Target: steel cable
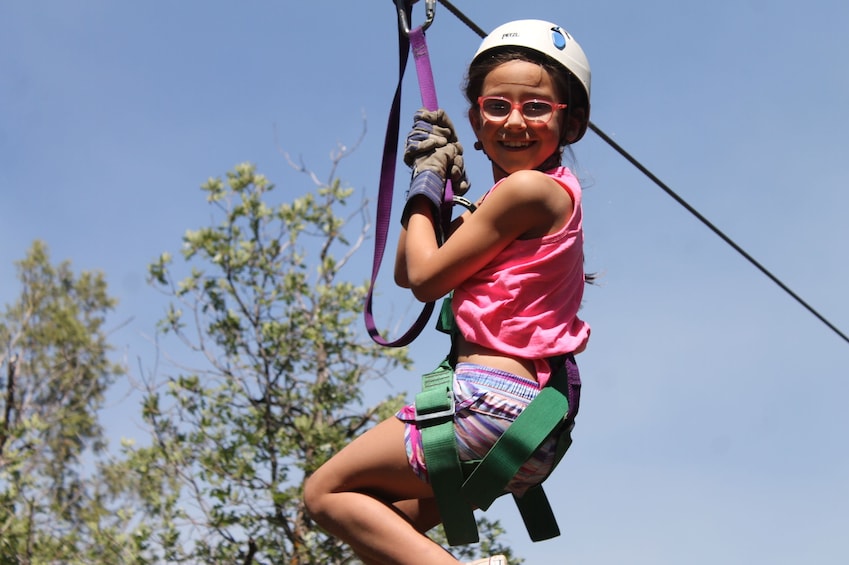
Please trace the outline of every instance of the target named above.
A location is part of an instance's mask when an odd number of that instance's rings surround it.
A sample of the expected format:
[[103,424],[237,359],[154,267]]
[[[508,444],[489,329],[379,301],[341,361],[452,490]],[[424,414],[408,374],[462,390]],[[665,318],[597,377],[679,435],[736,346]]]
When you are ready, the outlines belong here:
[[[612,148],[628,161],[677,202],[768,278],[848,344],[849,337],[784,283],[780,279],[748,253],[739,245],[663,182],[646,167],[614,141],[590,120],[589,128]],[[448,10],[482,39],[488,34],[448,0],[437,0]]]

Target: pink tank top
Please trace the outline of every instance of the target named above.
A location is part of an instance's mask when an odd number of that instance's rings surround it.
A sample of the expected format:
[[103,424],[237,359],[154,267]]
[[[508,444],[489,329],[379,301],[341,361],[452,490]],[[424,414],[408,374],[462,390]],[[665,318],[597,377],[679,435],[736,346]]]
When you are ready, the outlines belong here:
[[[546,173],[568,191],[573,201],[573,214],[564,227],[556,233],[533,239],[514,240],[486,266],[454,290],[452,305],[458,329],[467,341],[513,356],[534,361],[539,385],[545,387],[551,372],[546,359],[551,356],[580,351],[588,340],[591,327],[577,316],[582,299],[584,284],[581,185],[567,168],[561,167]],[[499,182],[490,191],[497,190]]]

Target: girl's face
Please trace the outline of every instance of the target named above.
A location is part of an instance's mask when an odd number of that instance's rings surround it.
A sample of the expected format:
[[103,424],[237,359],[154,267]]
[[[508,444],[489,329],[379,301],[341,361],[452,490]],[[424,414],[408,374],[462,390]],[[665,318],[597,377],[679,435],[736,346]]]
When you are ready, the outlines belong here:
[[[559,113],[566,110],[557,109],[558,100],[554,84],[547,71],[537,64],[521,60],[513,60],[500,65],[490,72],[483,81],[481,98],[494,97],[502,98],[501,110],[512,103],[513,107],[505,118],[495,119],[481,108],[479,104],[471,109],[469,113],[471,124],[483,149],[494,165],[496,180],[519,170],[533,169],[539,166],[555,152],[559,150],[561,135],[561,117]],[[530,100],[548,101],[554,105],[553,113],[547,121],[528,119],[527,115],[533,118],[532,106],[525,105],[526,111],[519,106]]]

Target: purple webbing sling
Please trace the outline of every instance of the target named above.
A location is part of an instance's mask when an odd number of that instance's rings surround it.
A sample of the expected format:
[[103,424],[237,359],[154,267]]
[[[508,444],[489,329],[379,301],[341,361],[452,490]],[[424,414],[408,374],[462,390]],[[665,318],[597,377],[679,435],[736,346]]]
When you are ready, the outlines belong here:
[[[388,341],[381,336],[376,326],[372,312],[374,287],[385,250],[389,230],[394,186],[396,156],[398,147],[401,94],[403,78],[410,49],[413,52],[423,106],[429,110],[438,110],[438,105],[432,70],[423,25],[408,32],[399,28],[399,78],[390,112],[385,139],[378,195],[375,242],[371,280],[364,308],[365,324],[370,337],[378,344],[389,347],[402,347],[413,341],[423,330],[434,309],[434,302],[428,302],[413,325],[400,337],[393,341]],[[450,223],[453,192],[450,180],[446,184],[440,219],[443,229],[443,233],[447,233],[447,227]]]

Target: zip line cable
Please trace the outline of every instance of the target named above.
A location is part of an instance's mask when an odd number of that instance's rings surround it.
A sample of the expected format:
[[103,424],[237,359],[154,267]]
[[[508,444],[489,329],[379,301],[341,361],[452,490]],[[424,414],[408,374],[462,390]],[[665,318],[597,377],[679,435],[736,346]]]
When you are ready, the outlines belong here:
[[659,187],[747,260],[835,333],[849,344],[849,338],[821,314],[742,248],[664,183],[590,121],[589,127],[616,151],[650,179]]
[[[760,263],[692,206],[625,150],[590,120],[589,128],[611,147],[640,171],[677,202],[767,277],[847,343],[849,343],[849,337],[845,334]],[[450,12],[479,36],[483,38],[488,34],[448,0],[437,0]]]

